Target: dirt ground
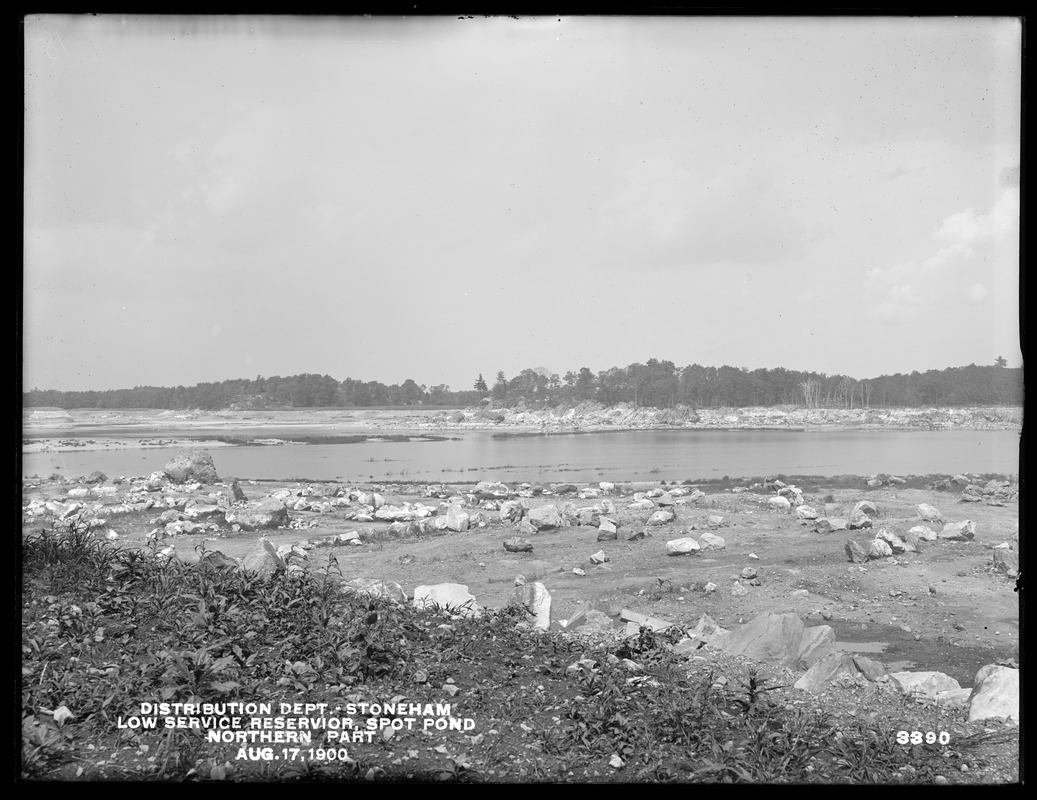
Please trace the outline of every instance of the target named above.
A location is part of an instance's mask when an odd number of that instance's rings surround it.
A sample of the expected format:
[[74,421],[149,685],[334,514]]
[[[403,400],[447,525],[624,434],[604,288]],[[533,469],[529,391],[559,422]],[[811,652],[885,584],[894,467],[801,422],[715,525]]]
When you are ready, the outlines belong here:
[[[817,534],[812,523],[767,507],[773,492],[760,488],[737,493],[719,485],[701,484],[705,496],[693,502],[688,496],[677,498],[676,519],[662,526],[645,525],[653,510],[628,510],[634,493],[649,490],[654,484],[620,485],[607,497],[615,504],[620,531],[646,531],[645,539],[598,542],[596,527],[576,525],[522,535],[514,523],[501,523],[498,512],[469,504],[466,513],[480,514],[486,525],[461,532],[391,535],[387,522],[356,522],[345,505],[324,512],[290,511],[295,528],[246,533],[182,534],[161,544],[174,544],[180,559],[196,560],[199,545],[240,559],[255,547],[261,535],[275,547],[351,531],[359,532],[364,545],[311,548],[310,569],[322,570],[331,554],[345,578],[375,578],[398,582],[409,595],[421,584],[464,583],[484,608],[507,605],[518,577],[543,583],[552,596],[552,620],[567,620],[583,609],[596,609],[610,615],[618,627],[620,610],[627,609],[690,627],[705,613],[728,629],[765,611],[797,613],[807,625],[828,624],[845,649],[864,652],[894,669],[940,670],[968,688],[980,666],[1020,655],[1017,582],[992,568],[993,547],[1007,541],[1018,550],[1018,502],[1001,505],[959,502],[957,492],[899,487],[868,488],[865,480],[839,479],[834,486],[805,486],[804,501],[828,516],[848,516],[857,501],[867,499],[876,506],[872,529]],[[914,525],[926,524],[939,532],[942,524],[921,522],[916,508],[921,502],[936,506],[948,523],[969,519],[976,523],[974,541],[927,541],[923,550],[857,565],[850,563],[843,546],[850,538],[866,545],[879,528],[901,535]],[[124,547],[144,547],[161,509],[153,508],[110,517],[108,524]],[[322,483],[315,491],[330,497],[339,489],[377,490],[389,505],[418,502],[434,506],[444,502],[422,485],[342,486]],[[725,549],[678,556],[667,555],[666,541],[687,535],[698,538],[707,530],[724,538]],[[25,484],[22,498],[69,500],[67,482]],[[250,481],[242,487],[253,502],[284,488],[300,493],[306,484]],[[531,508],[572,501],[578,508],[596,505],[598,498],[543,494],[521,500]],[[502,543],[515,535],[530,539],[533,552],[508,553]],[[473,485],[442,486],[441,496],[463,496]],[[739,575],[745,567],[757,568],[759,585],[751,585]],[[26,533],[46,525],[43,517],[24,521]],[[602,550],[608,562],[593,564],[589,557]],[[748,593],[732,594],[736,580]],[[721,524],[710,526],[709,515],[721,516]],[[716,585],[715,592],[702,590],[708,581]]]

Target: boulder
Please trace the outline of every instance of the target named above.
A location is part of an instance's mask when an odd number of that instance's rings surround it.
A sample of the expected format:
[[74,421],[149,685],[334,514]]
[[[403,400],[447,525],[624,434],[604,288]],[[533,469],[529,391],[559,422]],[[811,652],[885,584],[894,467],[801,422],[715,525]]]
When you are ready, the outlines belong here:
[[975,535],[975,523],[970,520],[965,520],[957,523],[947,523],[942,530],[937,535],[939,539],[962,541],[968,541],[973,539]]
[[428,609],[435,608],[464,616],[475,616],[479,614],[480,610],[475,597],[469,593],[467,585],[452,583],[442,583],[433,585],[421,585],[414,590],[413,603],[418,609]]
[[600,511],[593,507],[578,508],[577,515],[577,521],[580,526],[597,526],[600,518]]
[[236,479],[231,479],[229,485],[229,489],[232,502],[247,502],[248,499],[245,493],[242,489],[238,480]]
[[734,629],[720,647],[728,653],[742,655],[753,660],[786,666],[793,669],[807,669],[832,649],[835,641],[834,631],[828,626],[818,626],[814,629],[806,629],[797,614],[780,614],[765,612],[744,625]]
[[720,550],[725,549],[726,545],[724,538],[705,531],[700,536],[698,540],[701,549],[706,551],[713,550]]
[[287,525],[289,521],[289,515],[288,510],[284,503],[277,499],[267,498],[255,505],[237,509],[231,509],[224,511],[227,524],[237,524],[241,530],[249,531],[282,527]]
[[983,667],[977,673],[969,700],[969,722],[991,718],[1006,718],[1011,722],[1018,724],[1020,716],[1019,670],[991,664]]
[[669,493],[664,493],[656,498],[657,505],[661,507],[666,507],[673,506],[677,500]]
[[909,545],[894,534],[889,532],[884,529],[880,529],[876,535],[876,539],[884,541],[889,545],[894,554],[899,554],[910,551],[914,551],[916,549],[913,545]]
[[647,521],[646,525],[655,526],[661,526],[673,521],[675,519],[675,515],[673,511],[669,509],[660,509],[652,514]]
[[915,526],[908,530],[908,534],[913,534],[923,541],[932,541],[938,538],[936,532],[925,526]]
[[855,504],[854,509],[855,512],[860,512],[869,516],[873,516],[877,515],[877,508],[870,500],[862,500]]
[[859,510],[855,509],[851,513],[849,520],[849,528],[852,530],[871,528],[873,524],[871,519],[867,514]]
[[1002,548],[994,549],[993,560],[994,569],[1011,577],[1017,577],[1019,566],[1018,554],[1011,550]]
[[468,530],[470,521],[469,515],[460,508],[462,507],[455,505],[451,505],[448,509],[446,515],[446,524],[448,529],[456,532],[460,532]]
[[226,555],[218,550],[209,550],[201,557],[200,562],[223,568],[240,568],[241,564],[239,560]]
[[788,512],[791,508],[791,503],[787,498],[779,496],[771,497],[768,501],[768,506],[776,510]]
[[563,521],[558,509],[555,505],[546,505],[534,509],[530,511],[527,518],[529,522],[537,531],[558,528],[562,527]]
[[917,505],[918,514],[921,519],[927,521],[942,521],[942,514],[934,507],[925,503]]
[[881,539],[873,539],[869,544],[867,550],[867,558],[876,560],[894,555],[893,550],[887,542]]
[[698,552],[700,548],[699,544],[694,538],[688,537],[677,538],[666,543],[667,555],[680,555],[694,553]]
[[533,549],[533,544],[527,539],[517,537],[513,537],[504,541],[503,544],[505,549],[510,552],[531,552]]
[[516,587],[511,598],[511,605],[522,605],[534,616],[533,624],[535,628],[546,630],[550,628],[551,622],[551,596],[542,582],[532,582]]
[[519,501],[513,500],[507,500],[501,504],[500,513],[500,520],[505,523],[510,522],[517,522],[522,519],[525,510],[523,506]]
[[892,673],[892,677],[896,679],[905,694],[930,700],[935,700],[938,693],[951,690],[961,690],[960,686],[955,679],[943,673],[934,671],[921,671],[919,672],[900,672]]
[[241,569],[246,571],[255,572],[264,577],[268,577],[286,569],[284,561],[280,558],[272,545],[265,539],[260,539],[256,546],[241,559]]
[[607,517],[601,516],[599,519],[599,533],[609,533],[615,535],[617,532],[618,526],[616,521]]
[[91,484],[98,484],[102,483],[107,480],[107,476],[103,472],[99,471],[93,471],[86,479],[86,483]]
[[865,680],[873,682],[881,679],[889,674],[885,666],[879,662],[860,655],[853,655],[840,651],[833,650],[820,657],[794,685],[794,688],[813,693],[819,693],[839,678],[849,678],[856,681]]
[[812,507],[808,505],[800,505],[795,510],[797,517],[804,520],[814,520],[818,518],[818,512]]
[[405,592],[399,584],[394,582],[371,578],[357,578],[340,583],[340,589],[345,592],[351,592],[366,596],[385,599],[402,604],[406,602],[407,598]]
[[851,538],[844,546],[846,553],[846,557],[853,563],[863,563],[868,560],[868,552],[860,543],[854,542]]
[[212,484],[219,480],[212,457],[208,452],[199,450],[181,450],[178,454],[167,462],[163,469],[163,473],[170,481],[180,484],[195,481],[206,484]]

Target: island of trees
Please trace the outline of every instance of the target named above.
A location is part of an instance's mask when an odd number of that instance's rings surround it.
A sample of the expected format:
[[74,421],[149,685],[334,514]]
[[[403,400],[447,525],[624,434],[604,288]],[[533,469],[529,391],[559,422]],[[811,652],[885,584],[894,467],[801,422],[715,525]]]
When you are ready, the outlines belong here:
[[227,380],[186,386],[164,387],[147,386],[99,391],[61,391],[35,388],[23,393],[23,407],[192,409],[427,406],[460,408],[491,401],[495,407],[542,407],[593,402],[609,406],[621,403],[668,409],[679,405],[694,408],[794,405],[812,408],[831,408],[1022,405],[1022,368],[1009,368],[1002,357],[993,365],[974,365],[864,379],[779,368],[751,370],[729,366],[709,367],[693,364],[679,369],[673,362],[655,359],[593,373],[587,366],[560,376],[542,367],[525,369],[511,378],[498,371],[491,385],[479,374],[470,390],[453,390],[444,384],[427,387],[409,379],[393,385],[347,378],[340,381],[328,375],[307,374]]

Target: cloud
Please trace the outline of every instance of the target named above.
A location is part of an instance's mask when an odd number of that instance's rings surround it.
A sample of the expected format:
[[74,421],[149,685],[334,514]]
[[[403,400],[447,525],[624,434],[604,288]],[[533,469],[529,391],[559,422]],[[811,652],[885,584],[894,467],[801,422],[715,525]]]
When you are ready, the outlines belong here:
[[805,226],[788,210],[769,168],[757,164],[728,166],[709,176],[681,165],[665,154],[642,160],[625,172],[620,186],[600,208],[595,244],[602,260],[618,266],[663,267],[703,264],[762,264],[786,260],[804,253]]
[[874,268],[867,273],[865,288],[871,302],[869,315],[883,319],[903,319],[916,316],[922,308],[965,299],[971,304],[983,303],[989,294],[986,286],[974,279],[988,276],[991,268],[1010,270],[1016,266],[1008,250],[1018,233],[1020,207],[1018,190],[1010,188],[1004,191],[987,214],[978,215],[970,208],[945,217],[931,232],[931,239],[944,245],[929,257],[882,268]]
[[1018,191],[1005,191],[988,214],[977,216],[970,208],[945,218],[933,232],[933,238],[939,241],[968,247],[989,242],[999,243],[1004,241],[1017,230],[1020,210]]

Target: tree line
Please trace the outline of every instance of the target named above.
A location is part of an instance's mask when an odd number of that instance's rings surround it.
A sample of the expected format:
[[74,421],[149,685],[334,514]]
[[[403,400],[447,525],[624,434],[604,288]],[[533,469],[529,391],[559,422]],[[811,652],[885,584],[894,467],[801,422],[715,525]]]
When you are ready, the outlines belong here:
[[341,381],[327,375],[306,374],[229,380],[176,387],[137,386],[132,389],[96,391],[66,391],[33,389],[23,393],[23,407],[192,409],[213,410],[229,408],[390,407],[407,406],[466,407],[490,400],[494,406],[535,408],[593,402],[609,406],[621,403],[666,409],[679,405],[694,408],[792,405],[811,408],[849,408],[998,405],[1022,405],[1022,368],[1009,368],[1002,357],[993,365],[975,365],[858,379],[849,376],[789,370],[783,368],[751,370],[729,366],[709,367],[693,364],[678,369],[673,362],[655,359],[593,373],[587,366],[560,376],[542,367],[525,369],[509,379],[500,370],[491,386],[480,373],[471,389],[455,391],[445,384],[426,387],[409,378],[395,385],[347,378]]

